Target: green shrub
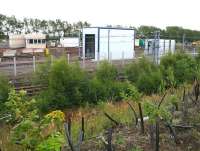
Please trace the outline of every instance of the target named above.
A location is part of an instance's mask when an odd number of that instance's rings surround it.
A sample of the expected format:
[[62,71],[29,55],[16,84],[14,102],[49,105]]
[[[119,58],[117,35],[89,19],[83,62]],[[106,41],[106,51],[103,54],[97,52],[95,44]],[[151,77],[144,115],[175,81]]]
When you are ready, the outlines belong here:
[[159,117],[159,118],[164,120],[165,121],[169,121],[167,122],[171,121],[172,117],[171,112],[167,110],[168,109],[164,106],[157,107],[159,106],[153,103],[151,102],[153,101],[146,101],[144,104],[144,110],[145,116],[146,114],[149,118],[149,122],[154,123],[156,122],[156,118]]
[[36,150],[40,151],[47,150],[59,150],[62,145],[63,147],[64,141],[64,128],[63,126],[65,118],[65,114],[59,110],[51,112],[47,115],[43,116],[39,114],[38,109],[36,105],[35,106],[36,102],[34,99],[30,100],[30,99],[26,97],[26,92],[22,90],[19,92],[15,92],[15,90],[11,90],[9,94],[9,97],[8,101],[4,104],[8,107],[8,112],[11,116],[10,121],[11,122],[10,126],[13,126],[11,130],[11,137],[12,143],[19,144],[22,146],[23,150]]
[[140,91],[146,94],[158,93],[163,91],[165,89],[165,85],[163,79],[162,72],[161,74],[160,70],[156,70],[158,71],[153,71],[149,72],[149,74],[143,72],[139,77],[138,82],[137,80],[136,85]]
[[98,79],[103,82],[113,81],[117,79],[117,73],[118,75],[116,67],[109,63],[110,62],[104,61],[97,67],[96,75],[97,79]]
[[127,76],[129,81],[130,81],[138,88],[140,92],[147,94],[150,94],[159,92],[163,90],[165,86],[164,87],[163,77],[161,72],[159,66],[154,64],[146,58],[143,58],[138,61],[130,64],[126,67],[125,72]]
[[136,83],[134,82],[138,81],[139,77],[140,77],[141,73],[145,72],[146,73],[150,72],[158,67],[155,67],[157,66],[152,63],[154,62],[152,62],[146,58],[144,57],[139,60],[131,63],[127,65],[126,69],[125,67],[125,72],[127,76],[130,81]]
[[173,54],[169,54],[163,57],[162,56],[161,62],[161,66],[163,66],[163,70],[162,71],[164,75],[168,74],[165,72],[169,71],[169,70],[169,68],[171,68],[170,70],[172,70],[174,70],[171,72],[173,72],[176,84],[177,85],[179,85],[185,82],[189,82],[193,80],[195,76],[197,68],[197,64],[194,58],[191,57],[193,56],[186,55],[188,54],[178,52],[178,53]]
[[61,59],[56,60],[52,65],[49,71],[48,80],[48,89],[47,91],[42,93],[41,97],[40,101],[41,100],[40,104],[42,104],[44,108],[45,107],[50,109],[54,108],[55,109],[59,108],[63,108],[67,106],[78,105],[79,105],[84,102],[84,96],[86,93],[88,89],[88,80],[86,77],[86,72],[82,70],[78,64],[68,64],[66,59],[65,58],[61,58]]
[[105,85],[106,84],[102,82],[95,77],[90,81],[89,85],[88,98],[90,101],[91,102],[96,104],[99,101],[105,101],[107,99],[108,95],[109,94]]
[[63,135],[59,133],[55,133],[57,134],[53,134],[50,136],[45,140],[37,146],[36,151],[60,151],[60,149],[65,142],[65,139]]
[[5,76],[1,75],[0,76],[0,112],[3,112],[4,107],[4,103],[7,101],[10,88],[11,88],[11,85],[10,85],[8,80]]
[[50,73],[51,66],[51,62],[50,58],[47,58],[47,59],[44,64],[38,64],[36,70],[37,71],[33,74],[32,83],[35,84],[44,84],[44,85],[48,83],[49,71]]
[[87,97],[90,101],[91,102],[96,103],[99,101],[106,101],[108,100],[117,101],[121,99],[120,94],[120,92],[124,90],[126,87],[126,83],[121,82],[117,81],[118,72],[117,71],[116,67],[115,67],[111,64],[105,61],[104,60],[97,68],[97,70],[93,78],[90,82],[89,86],[89,90],[88,97]]

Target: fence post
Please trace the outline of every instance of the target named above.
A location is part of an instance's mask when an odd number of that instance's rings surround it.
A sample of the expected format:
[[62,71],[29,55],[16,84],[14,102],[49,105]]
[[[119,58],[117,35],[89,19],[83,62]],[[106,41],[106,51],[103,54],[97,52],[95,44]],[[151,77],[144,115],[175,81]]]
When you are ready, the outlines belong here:
[[193,57],[197,56],[196,55],[196,48],[194,46],[193,51]]
[[109,61],[112,65],[112,53],[110,51],[109,59]]
[[2,59],[1,57],[0,60],[0,64],[2,60]]
[[99,64],[100,58],[100,54],[101,53],[97,52],[97,64]]
[[33,70],[35,73],[36,69],[36,59],[34,55],[33,57]]
[[68,52],[67,57],[68,65],[70,62],[70,54]]
[[16,59],[15,55],[13,59],[14,67],[14,76],[18,75],[17,74],[16,65]]
[[83,56],[82,63],[82,68],[85,68],[85,56]]

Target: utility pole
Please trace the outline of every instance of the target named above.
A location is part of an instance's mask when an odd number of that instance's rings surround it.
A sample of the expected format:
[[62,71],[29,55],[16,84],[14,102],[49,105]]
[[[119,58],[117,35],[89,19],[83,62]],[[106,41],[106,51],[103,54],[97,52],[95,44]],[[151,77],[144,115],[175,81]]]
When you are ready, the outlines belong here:
[[185,42],[185,34],[183,34],[182,41],[182,49],[184,52]]

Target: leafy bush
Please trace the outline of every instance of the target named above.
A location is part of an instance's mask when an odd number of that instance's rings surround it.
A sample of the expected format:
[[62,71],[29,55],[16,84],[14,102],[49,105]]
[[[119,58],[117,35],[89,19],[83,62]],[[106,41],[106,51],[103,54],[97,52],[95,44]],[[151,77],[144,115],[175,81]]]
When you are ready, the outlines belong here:
[[0,76],[0,110],[1,112],[3,108],[4,110],[4,102],[6,102],[8,98],[8,94],[11,87],[11,85],[10,85],[8,80],[5,76],[1,75]]
[[[38,77],[46,80],[48,84],[48,89],[40,94],[38,98],[38,105],[42,111],[47,111],[51,109],[61,109],[66,107],[73,106],[81,105],[87,103],[92,103],[96,104],[100,101],[113,100],[121,100],[120,93],[126,87],[126,83],[124,83],[117,81],[118,72],[116,68],[111,64],[107,62],[102,62],[97,68],[96,72],[92,77],[86,74],[86,71],[80,68],[79,64],[68,64],[66,58],[60,58],[62,59],[55,60],[46,72],[46,66],[42,67]],[[43,69],[46,74],[41,74]]]
[[108,100],[117,101],[121,99],[120,94],[126,87],[127,85],[127,83],[117,81],[118,72],[117,71],[116,67],[109,63],[105,61],[104,60],[97,68],[97,70],[93,78],[90,82],[89,86],[88,97],[87,97],[90,101],[91,102],[97,103],[99,101],[106,101]]
[[51,135],[51,136],[46,139],[48,140],[45,140],[37,146],[36,151],[60,151],[60,149],[62,145],[63,143],[64,145],[65,140],[64,136],[62,134],[58,133],[54,134]]
[[144,104],[144,113],[149,117],[149,121],[152,123],[155,123],[156,122],[156,118],[159,117],[159,118],[164,120],[166,121],[170,121],[172,119],[172,115],[171,114],[166,108],[167,107],[162,106],[158,107],[158,106],[149,101],[146,101]]
[[38,64],[36,70],[37,71],[33,74],[32,83],[35,84],[47,84],[48,82],[48,78],[51,67],[51,62],[50,58],[47,58],[47,59],[44,64]]
[[9,94],[9,98],[7,102],[6,101],[6,105],[8,109],[8,114],[11,114],[12,125],[13,125],[11,136],[13,144],[14,143],[20,144],[24,149],[25,150],[35,150],[35,149],[39,151],[48,150],[58,150],[64,143],[64,130],[63,123],[64,125],[65,116],[63,112],[59,111],[54,111],[44,116],[42,116],[39,114],[37,106],[35,105],[36,101],[34,100],[28,100],[30,99],[26,98],[26,94],[25,91],[21,91],[17,94],[13,89]]
[[[162,56],[161,62],[161,66],[163,66],[163,70],[162,71],[164,75],[167,75],[167,71],[171,70],[171,72],[173,72],[176,85],[179,85],[185,82],[188,82],[193,80],[195,76],[196,73],[195,73],[197,69],[197,65],[195,59],[188,55],[187,54],[178,52],[178,53],[173,54],[169,54],[163,57]],[[172,69],[169,69],[170,68]]]
[[65,58],[61,58],[61,59],[55,61],[51,67],[49,71],[48,80],[48,90],[42,94],[42,96],[40,104],[41,104],[47,108],[63,108],[67,106],[78,105],[79,105],[84,102],[84,97],[82,97],[86,94],[88,87],[88,79],[87,79],[85,71],[82,70],[78,64],[68,64],[66,59]]
[[29,101],[27,100],[26,95],[26,91],[24,91],[22,90],[17,93],[15,90],[11,90],[9,93],[9,96],[7,102],[5,102],[5,106],[7,107],[8,111],[11,115],[11,121],[14,122],[18,122],[24,119],[26,115],[27,115],[29,111],[32,111],[35,107],[36,103],[37,102],[33,99]]
[[159,92],[163,90],[165,86],[164,87],[163,77],[161,72],[159,66],[154,64],[146,58],[143,58],[138,61],[130,64],[126,67],[125,71],[129,81],[130,81],[138,88],[140,92],[142,92],[146,94],[150,94]]
[[103,82],[107,82],[116,80],[117,78],[117,73],[118,75],[116,67],[109,63],[110,62],[104,61],[97,67],[96,75],[97,79]]

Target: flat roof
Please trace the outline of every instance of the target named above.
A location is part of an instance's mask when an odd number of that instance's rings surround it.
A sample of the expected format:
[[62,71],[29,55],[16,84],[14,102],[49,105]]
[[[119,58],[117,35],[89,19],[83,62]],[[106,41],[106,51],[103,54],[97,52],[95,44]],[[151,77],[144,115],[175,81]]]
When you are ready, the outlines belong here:
[[92,28],[105,29],[110,29],[123,30],[135,30],[130,28],[116,27],[83,27],[83,29],[86,28]]

